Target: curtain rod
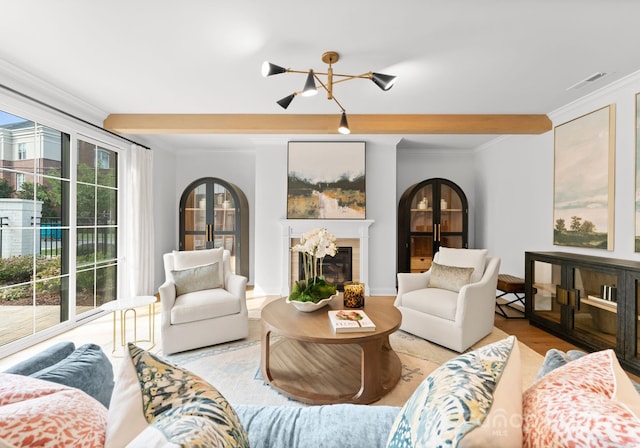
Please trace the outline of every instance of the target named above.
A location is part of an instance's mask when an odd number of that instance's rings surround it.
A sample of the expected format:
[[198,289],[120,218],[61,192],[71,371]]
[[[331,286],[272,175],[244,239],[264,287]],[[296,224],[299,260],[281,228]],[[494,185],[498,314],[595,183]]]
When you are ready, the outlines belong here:
[[40,105],[62,114],[68,117],[76,120],[107,133],[111,135],[126,141],[133,144],[140,146],[148,150],[151,150],[151,148],[145,145],[139,143],[114,132],[97,125],[60,109],[16,90],[3,84],[0,84],[0,87],[24,98],[34,102]]

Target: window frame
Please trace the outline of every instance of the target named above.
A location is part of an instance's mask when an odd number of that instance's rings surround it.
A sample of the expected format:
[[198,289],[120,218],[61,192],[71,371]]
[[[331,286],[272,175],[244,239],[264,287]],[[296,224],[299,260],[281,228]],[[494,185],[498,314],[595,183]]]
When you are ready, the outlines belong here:
[[123,174],[127,171],[127,159],[124,155],[131,145],[128,141],[91,125],[89,121],[74,118],[47,106],[0,87],[0,110],[23,118],[43,126],[47,126],[70,136],[69,213],[68,257],[69,261],[69,319],[63,322],[0,346],[0,358],[12,354],[102,316],[107,313],[98,308],[90,313],[77,314],[75,310],[76,272],[76,210],[77,178],[75,169],[77,161],[77,140],[81,139],[118,153],[117,180],[117,211],[118,215],[117,230],[117,287],[116,296],[121,297],[123,291],[128,290],[124,253],[126,237],[126,218],[123,213],[127,185]]

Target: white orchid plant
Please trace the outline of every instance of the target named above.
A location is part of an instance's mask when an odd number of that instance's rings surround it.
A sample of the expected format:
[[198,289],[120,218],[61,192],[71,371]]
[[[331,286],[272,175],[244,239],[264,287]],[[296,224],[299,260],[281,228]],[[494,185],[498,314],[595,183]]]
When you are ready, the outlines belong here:
[[336,293],[336,287],[326,282],[322,271],[323,267],[323,260],[327,255],[332,257],[337,253],[336,237],[324,228],[319,228],[303,234],[300,239],[300,243],[291,248],[292,253],[303,253],[303,265],[304,279],[295,282],[290,295],[288,299],[305,302],[310,301],[316,303],[321,300],[327,298]]

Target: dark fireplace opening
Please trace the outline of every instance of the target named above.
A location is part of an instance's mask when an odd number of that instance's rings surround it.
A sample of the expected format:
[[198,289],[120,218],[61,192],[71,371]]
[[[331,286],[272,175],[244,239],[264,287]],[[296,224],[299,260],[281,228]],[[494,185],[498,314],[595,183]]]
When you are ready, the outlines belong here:
[[[338,291],[344,291],[344,283],[352,281],[352,247],[338,247],[335,256],[331,257],[328,256],[323,259],[322,271],[326,281],[335,285],[336,285]],[[299,254],[299,274],[298,278],[304,278],[304,269],[303,254]]]

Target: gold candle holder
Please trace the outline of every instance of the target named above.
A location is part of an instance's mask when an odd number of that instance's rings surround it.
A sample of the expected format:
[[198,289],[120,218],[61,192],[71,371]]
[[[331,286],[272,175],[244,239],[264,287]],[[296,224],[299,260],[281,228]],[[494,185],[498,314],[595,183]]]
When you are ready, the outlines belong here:
[[364,307],[364,284],[359,282],[348,282],[344,284],[343,302],[345,308],[360,308]]

